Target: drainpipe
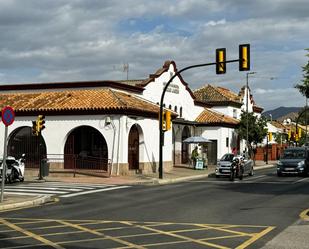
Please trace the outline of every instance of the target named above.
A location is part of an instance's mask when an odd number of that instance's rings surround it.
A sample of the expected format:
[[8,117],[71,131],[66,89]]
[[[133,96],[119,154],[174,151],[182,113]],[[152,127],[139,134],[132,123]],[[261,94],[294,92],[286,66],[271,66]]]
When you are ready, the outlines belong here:
[[105,125],[111,125],[114,132],[113,139],[112,151],[111,155],[112,153],[111,160],[111,166],[110,175],[112,175],[113,170],[113,166],[114,150],[115,140],[116,130],[115,126],[111,118],[110,117],[106,117],[105,121]]
[[118,177],[119,173],[119,153],[120,145],[121,129],[122,131],[121,126],[121,116],[119,116],[118,127],[118,141],[117,156],[117,163],[116,174]]

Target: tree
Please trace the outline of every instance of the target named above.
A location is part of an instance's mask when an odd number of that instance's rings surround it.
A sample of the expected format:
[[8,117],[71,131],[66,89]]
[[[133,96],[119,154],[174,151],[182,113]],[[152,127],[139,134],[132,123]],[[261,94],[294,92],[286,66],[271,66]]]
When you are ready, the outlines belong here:
[[[261,143],[267,134],[267,121],[265,117],[261,117],[259,118],[252,113],[253,112],[245,113],[247,112],[242,112],[240,122],[237,131],[238,134],[240,139],[247,139],[247,122],[248,124],[248,152],[251,158],[253,154],[253,149],[252,144],[258,145],[257,144],[257,143]],[[247,120],[248,117],[248,122]]]
[[[306,65],[302,67],[303,73],[303,80],[301,80],[302,84],[297,84],[296,83],[295,88],[297,88],[302,95],[306,97],[306,104],[305,109],[309,108],[308,107],[307,103],[309,96],[309,59]],[[307,111],[305,111],[305,117],[306,131],[305,140],[307,143]],[[305,56],[309,57],[309,53]],[[305,49],[308,51],[309,51],[309,49]]]
[[[309,59],[306,65],[302,67],[303,72],[303,80],[300,81],[303,83],[299,84],[297,84],[296,83],[295,88],[297,88],[301,94],[307,98],[309,98]],[[306,55],[308,57],[309,57],[309,53]],[[309,51],[309,49],[305,49],[308,51],[309,52]]]

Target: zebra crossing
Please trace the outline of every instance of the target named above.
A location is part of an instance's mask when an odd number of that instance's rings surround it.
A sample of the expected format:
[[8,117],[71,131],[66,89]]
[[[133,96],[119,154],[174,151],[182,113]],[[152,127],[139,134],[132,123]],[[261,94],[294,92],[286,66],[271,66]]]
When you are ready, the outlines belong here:
[[15,185],[6,185],[4,193],[8,194],[25,195],[30,195],[50,194],[55,195],[58,197],[65,198],[78,196],[101,192],[110,191],[120,189],[128,188],[131,186],[122,185],[100,184],[81,184],[73,183],[51,182],[44,182],[42,183],[26,183]]

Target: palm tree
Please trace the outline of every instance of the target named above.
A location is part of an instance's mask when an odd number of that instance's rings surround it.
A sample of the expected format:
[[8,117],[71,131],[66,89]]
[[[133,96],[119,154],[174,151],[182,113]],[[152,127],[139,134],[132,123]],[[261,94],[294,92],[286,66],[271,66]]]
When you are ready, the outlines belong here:
[[[302,67],[303,72],[303,77],[302,84],[297,84],[296,83],[295,88],[297,88],[302,95],[306,97],[306,111],[308,106],[309,90],[309,60],[306,65]],[[305,113],[306,131],[306,144],[307,142],[307,110]],[[308,57],[309,57],[309,54],[305,55]],[[305,49],[308,51],[309,51],[309,49]]]

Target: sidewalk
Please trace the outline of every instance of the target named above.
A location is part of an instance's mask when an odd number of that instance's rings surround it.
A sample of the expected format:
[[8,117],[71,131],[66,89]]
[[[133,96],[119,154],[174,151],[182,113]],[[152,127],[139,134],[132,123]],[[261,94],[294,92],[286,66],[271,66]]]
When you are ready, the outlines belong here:
[[[175,166],[171,172],[164,172],[163,179],[159,179],[158,173],[149,174],[145,175],[139,174],[127,176],[116,176],[108,178],[85,176],[81,176],[79,175],[75,177],[72,176],[56,177],[51,176],[45,177],[44,181],[55,181],[73,183],[105,184],[120,185],[156,185],[167,184],[190,180],[204,178],[214,174],[215,170],[215,165],[211,165],[206,169],[200,170],[196,170],[192,168],[181,166]],[[39,205],[54,200],[52,195],[25,196],[19,195],[12,195],[4,195],[4,199],[3,203],[0,203],[0,211],[24,207]],[[276,162],[270,161],[267,166],[264,161],[256,161],[255,170],[272,167]],[[25,182],[42,182],[36,177],[26,177]]]

